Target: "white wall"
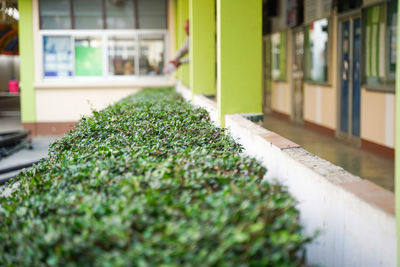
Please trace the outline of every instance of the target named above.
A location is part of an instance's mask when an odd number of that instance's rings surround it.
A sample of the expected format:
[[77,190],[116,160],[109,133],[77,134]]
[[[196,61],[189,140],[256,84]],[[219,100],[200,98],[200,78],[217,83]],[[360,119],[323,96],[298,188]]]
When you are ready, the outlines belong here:
[[[306,254],[308,263],[321,266],[334,267],[393,267],[397,266],[397,242],[396,223],[394,213],[394,194],[368,181],[355,176],[337,166],[310,153],[293,143],[251,122],[239,115],[226,115],[225,123],[234,138],[244,146],[246,153],[259,159],[268,170],[265,178],[269,180],[277,180],[287,186],[290,192],[297,200],[301,223],[305,227],[304,234],[313,235],[316,230],[321,231],[317,239],[311,244],[307,246]],[[216,104],[207,100],[204,96],[198,95],[192,96],[188,89],[179,85],[176,90],[182,93],[187,100],[205,108],[210,112],[210,117],[215,120],[217,113]]]
[[69,88],[65,89],[57,89],[53,90],[49,89],[36,89],[36,113],[37,122],[74,122],[79,120],[84,115],[90,115],[93,108],[94,110],[100,110],[117,101],[131,94],[138,92],[139,88],[125,89],[116,89],[108,88],[104,89],[82,88]]
[[226,126],[230,129],[231,133],[245,148],[247,153],[261,160],[268,170],[266,178],[270,180],[275,179],[288,186],[290,193],[297,199],[300,212],[301,222],[305,227],[305,234],[312,235],[315,230],[322,231],[317,239],[307,247],[307,257],[308,263],[326,266],[350,267],[397,266],[396,224],[394,215],[374,204],[366,201],[346,187],[365,187],[372,188],[371,194],[378,196],[376,202],[390,201],[394,204],[394,195],[375,185],[350,174],[343,169],[313,155],[301,148],[282,149],[273,144],[263,137],[272,133],[256,125],[238,115],[226,115]]
[[91,114],[92,108],[99,110],[104,108],[131,94],[138,92],[142,88],[151,88],[168,87],[173,86],[174,82],[172,79],[163,77],[155,78],[150,77],[148,78],[143,77],[138,79],[122,79],[118,81],[111,80],[109,81],[97,81],[93,80],[83,81],[78,80],[70,81],[48,81],[34,84],[35,92],[36,114],[37,122],[74,122],[79,120],[81,116]]

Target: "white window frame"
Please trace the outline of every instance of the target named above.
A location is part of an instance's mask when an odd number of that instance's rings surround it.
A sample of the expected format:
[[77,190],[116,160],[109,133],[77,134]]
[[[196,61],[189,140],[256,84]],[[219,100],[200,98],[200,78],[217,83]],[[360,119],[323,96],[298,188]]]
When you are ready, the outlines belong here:
[[[39,76],[41,82],[45,83],[50,81],[60,83],[74,81],[97,81],[101,80],[106,81],[136,80],[142,78],[164,78],[168,76],[164,75],[152,76],[139,75],[140,39],[140,35],[148,35],[159,34],[164,36],[164,65],[168,62],[169,55],[168,54],[169,49],[168,34],[168,29],[158,30],[154,29],[148,30],[139,29],[129,30],[102,30],[40,30],[39,33],[38,55],[39,63]],[[91,76],[78,77],[74,75],[71,77],[44,77],[44,70],[43,59],[44,53],[43,48],[43,40],[45,36],[70,36],[72,39],[72,44],[74,47],[75,38],[80,36],[91,37],[99,37],[102,41],[102,60],[103,64],[102,71],[103,76],[97,76],[89,77]],[[116,37],[114,36],[123,37],[134,37],[136,41],[135,73],[134,75],[109,75],[108,46],[108,41],[110,37]],[[75,50],[73,46],[72,52],[73,66],[75,66]],[[75,74],[75,68],[72,74]]]

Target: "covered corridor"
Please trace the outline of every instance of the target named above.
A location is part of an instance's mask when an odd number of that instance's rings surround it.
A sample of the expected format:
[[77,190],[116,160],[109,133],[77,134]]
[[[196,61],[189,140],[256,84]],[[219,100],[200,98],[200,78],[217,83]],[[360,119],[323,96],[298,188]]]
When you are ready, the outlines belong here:
[[394,161],[361,149],[320,133],[272,116],[264,116],[264,127],[298,144],[308,151],[322,158],[327,160],[353,174],[360,177],[371,181],[389,190],[394,191]]

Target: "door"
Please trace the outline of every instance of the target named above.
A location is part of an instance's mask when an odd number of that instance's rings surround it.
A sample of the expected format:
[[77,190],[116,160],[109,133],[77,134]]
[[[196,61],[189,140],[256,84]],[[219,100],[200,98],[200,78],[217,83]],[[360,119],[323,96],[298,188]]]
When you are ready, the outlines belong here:
[[304,48],[304,30],[294,31],[294,53],[293,70],[292,68],[293,74],[293,97],[292,102],[293,118],[294,122],[301,124],[303,123],[303,104],[304,100],[303,83],[303,70]]
[[340,58],[341,60],[340,69],[340,129],[339,136],[351,140],[360,140],[360,104],[361,100],[360,71],[361,47],[361,20],[358,16],[341,21],[341,38],[340,49],[341,53]]
[[263,109],[265,114],[267,114],[271,112],[271,73],[271,42],[269,35],[264,38],[264,71],[263,88],[264,86],[263,95]]

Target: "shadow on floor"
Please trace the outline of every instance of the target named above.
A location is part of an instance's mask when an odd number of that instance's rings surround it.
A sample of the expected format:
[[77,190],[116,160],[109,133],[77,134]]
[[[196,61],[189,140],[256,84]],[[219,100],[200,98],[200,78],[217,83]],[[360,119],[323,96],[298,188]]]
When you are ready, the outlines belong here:
[[351,173],[360,177],[371,181],[391,191],[394,191],[394,161],[389,159],[384,158],[369,152],[342,142],[336,139],[316,132],[283,120],[278,119],[272,116],[264,116],[264,126],[265,128],[293,141],[308,151],[341,167]]

